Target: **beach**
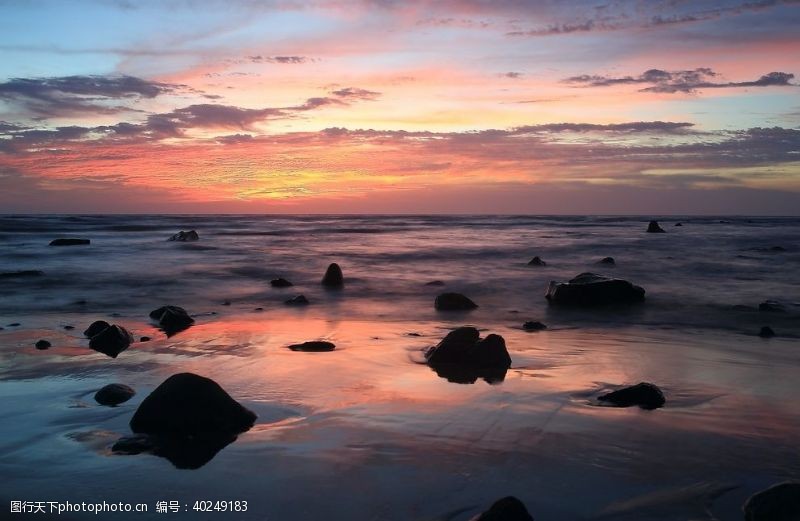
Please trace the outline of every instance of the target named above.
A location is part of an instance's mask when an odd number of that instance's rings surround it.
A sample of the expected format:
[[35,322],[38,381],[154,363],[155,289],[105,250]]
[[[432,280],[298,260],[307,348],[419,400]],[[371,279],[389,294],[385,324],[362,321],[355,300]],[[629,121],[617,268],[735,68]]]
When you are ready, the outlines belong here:
[[[407,216],[21,215],[0,217],[0,272],[42,271],[37,275],[0,277],[0,471],[5,515],[10,500],[147,503],[149,513],[108,513],[108,519],[468,520],[505,495],[520,498],[536,520],[740,520],[742,503],[754,493],[780,481],[800,479],[800,405],[795,398],[800,370],[800,219],[735,216]],[[111,450],[117,440],[131,435],[130,418],[149,393],[171,375],[186,372],[209,377],[258,417],[254,425],[196,469],[178,468],[166,458],[149,454],[123,455]],[[455,328],[466,325],[504,337],[512,362],[502,380],[453,383],[426,366],[424,352]],[[585,271],[627,280],[647,290],[644,302],[624,306],[570,307],[552,305],[544,296],[550,281],[566,281]],[[666,406],[655,410],[598,406],[598,394],[640,382],[654,382],[665,394]],[[137,340],[114,359],[90,349],[82,331],[97,319],[127,328]],[[195,324],[169,337],[147,315],[164,305],[183,306]],[[97,404],[92,395],[107,383],[123,383],[137,390],[133,398],[113,408]],[[463,293],[479,306],[471,311],[436,311],[433,300],[444,291]],[[247,501],[246,512],[197,512],[196,501]],[[334,342],[332,352],[295,352],[286,346],[315,339]],[[319,280],[333,261],[342,267],[344,286],[325,289]],[[70,237],[91,239],[90,245],[48,246],[51,240]],[[197,230],[197,241],[167,241],[178,230]],[[157,501],[178,501],[179,512],[155,513]],[[302,293],[310,304],[290,307],[284,301]],[[667,233],[646,233],[648,222],[655,218]],[[525,321],[542,321],[547,329],[526,332]],[[289,288],[269,285],[278,276],[293,282]],[[58,519],[88,519],[87,514],[61,514]],[[758,309],[766,301],[775,301],[780,310]],[[41,338],[53,344],[46,350],[33,347]],[[765,325],[775,331],[769,339],[758,334]],[[535,255],[546,261],[542,267],[527,264]]]

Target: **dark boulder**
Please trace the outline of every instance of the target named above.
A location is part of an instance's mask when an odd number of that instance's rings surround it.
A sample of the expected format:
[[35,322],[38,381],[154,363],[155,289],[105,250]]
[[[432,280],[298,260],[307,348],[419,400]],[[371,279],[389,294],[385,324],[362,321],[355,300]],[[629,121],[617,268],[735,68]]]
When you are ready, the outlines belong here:
[[110,406],[115,406],[125,402],[132,398],[136,394],[134,389],[126,385],[122,384],[114,383],[105,386],[98,390],[94,396],[95,401],[101,405]]
[[48,341],[43,339],[38,341],[35,344],[35,348],[39,350],[45,350],[51,347],[52,344]]
[[115,358],[123,351],[128,348],[134,339],[130,332],[121,326],[115,325],[111,325],[90,338],[89,348]]
[[63,328],[65,330],[74,330],[75,328],[74,326],[70,325],[64,325]]
[[436,310],[443,311],[456,311],[471,310],[479,307],[472,300],[462,294],[449,292],[447,293],[442,293],[435,298],[434,306]]
[[745,516],[745,521],[800,521],[800,483],[787,481],[772,486],[751,496],[747,499],[742,508]]
[[650,221],[648,225],[647,232],[650,233],[665,233],[665,230],[663,230],[657,221]]
[[758,310],[764,312],[786,312],[786,307],[782,303],[772,300],[767,300],[759,304]]
[[522,326],[524,330],[529,331],[540,331],[548,328],[547,326],[541,322],[537,321],[526,321]]
[[426,283],[425,282],[425,286],[444,286],[445,284],[445,282],[440,280],[434,280]]
[[237,434],[250,429],[256,420],[256,415],[236,401],[213,380],[191,373],[179,373],[168,378],[143,400],[130,422],[131,430],[136,433],[171,436],[191,437],[205,433],[224,433]]
[[109,327],[111,325],[105,321],[100,320],[94,322],[85,330],[83,334],[88,338],[90,338],[96,335]]
[[544,267],[548,264],[542,259],[538,256],[534,256],[528,263],[528,265]]
[[296,306],[304,306],[309,304],[308,300],[305,296],[301,294],[291,298],[285,301],[285,305]]
[[774,330],[771,327],[767,326],[762,326],[758,334],[758,336],[762,337],[763,338],[770,338],[775,336],[776,334]]
[[289,345],[288,348],[293,351],[312,352],[324,352],[333,351],[335,348],[335,344],[325,341],[309,341],[301,343]]
[[512,496],[508,496],[497,501],[486,511],[474,518],[474,521],[534,521],[532,517],[523,503],[517,498]]
[[169,336],[173,335],[190,327],[195,322],[193,318],[189,316],[187,312],[183,307],[168,305],[159,308],[150,312],[149,317],[156,321],[161,329]]
[[25,278],[43,276],[44,272],[40,270],[20,270],[22,271],[4,272],[0,273],[0,279]]
[[189,231],[180,231],[169,238],[168,241],[191,242],[199,240],[199,235],[194,229]]
[[90,239],[70,238],[62,238],[53,240],[48,244],[51,246],[62,246],[85,245],[90,245]]
[[342,271],[340,267],[337,263],[331,263],[328,267],[321,281],[321,285],[331,288],[335,288],[343,286],[344,282],[343,275]]
[[640,408],[650,410],[662,407],[665,403],[665,398],[662,392],[658,387],[651,383],[641,382],[642,383],[627,387],[599,396],[598,400],[609,403],[614,406],[621,407],[639,406]]
[[551,303],[575,306],[590,306],[614,304],[626,304],[644,301],[646,290],[625,280],[606,277],[591,273],[582,273],[566,283],[551,281],[545,296]]
[[612,257],[605,257],[598,261],[598,264],[609,265],[615,265],[615,259]]
[[282,288],[294,286],[291,282],[284,278],[278,278],[270,280],[271,287]]
[[491,334],[482,339],[477,329],[473,327],[460,327],[450,332],[435,346],[429,348],[425,354],[426,361],[440,376],[457,383],[473,383],[480,377],[491,383],[503,380],[507,371],[511,364],[511,359],[506,348],[504,339],[499,335]]
[[679,222],[674,225],[674,226],[678,227],[682,227],[683,226],[681,222]]

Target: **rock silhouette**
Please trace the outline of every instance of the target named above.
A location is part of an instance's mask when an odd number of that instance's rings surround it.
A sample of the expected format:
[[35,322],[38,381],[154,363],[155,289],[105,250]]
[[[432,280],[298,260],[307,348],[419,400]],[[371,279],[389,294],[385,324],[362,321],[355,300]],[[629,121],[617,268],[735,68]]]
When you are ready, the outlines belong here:
[[335,348],[335,344],[325,341],[309,341],[301,343],[289,345],[288,348],[293,351],[312,352],[324,352],[333,351]]
[[742,508],[745,516],[745,521],[795,521],[800,520],[800,482],[782,482],[759,492],[748,498]]
[[85,330],[83,334],[88,338],[90,338],[101,332],[110,326],[108,322],[100,320],[94,322]]
[[328,267],[321,281],[322,285],[329,288],[335,288],[342,287],[344,284],[343,274],[340,266],[336,263],[331,263]]
[[62,246],[85,245],[90,245],[90,239],[72,238],[61,238],[53,240],[48,244],[51,246]]
[[615,265],[615,259],[612,257],[605,257],[598,261],[598,264],[609,265]]
[[35,344],[35,348],[39,350],[45,350],[51,347],[52,344],[48,341],[43,339],[38,341]]
[[529,331],[538,331],[542,330],[547,329],[547,326],[541,322],[537,321],[526,321],[522,326],[524,330]]
[[40,270],[19,270],[21,271],[5,272],[0,273],[0,279],[25,278],[43,276],[44,272]]
[[648,225],[647,232],[650,233],[665,233],[665,230],[663,230],[657,221],[650,221]]
[[471,299],[459,293],[447,292],[449,293],[442,293],[435,298],[434,306],[436,310],[443,311],[449,311],[470,310],[479,307]]
[[489,383],[502,381],[511,363],[511,359],[506,347],[504,339],[499,335],[491,334],[482,339],[477,329],[473,327],[461,327],[451,331],[435,346],[428,349],[425,355],[428,365],[436,371],[438,375],[452,382],[459,383],[473,383],[479,378],[483,378]]
[[184,308],[177,306],[167,305],[154,310],[149,313],[149,317],[157,322],[160,328],[169,336],[173,335],[190,327],[195,322],[193,318],[189,316],[187,312]]
[[128,348],[134,339],[130,332],[121,326],[115,325],[110,325],[90,338],[89,348],[115,358],[123,351]]
[[309,304],[308,300],[305,296],[301,294],[291,298],[285,301],[285,305],[296,306],[304,306]]
[[762,326],[758,334],[758,336],[762,337],[763,338],[770,338],[775,336],[776,334],[774,330],[771,327],[767,326]]
[[188,231],[180,231],[169,238],[168,241],[187,242],[191,242],[199,240],[199,234],[194,230],[190,230]]
[[511,496],[507,496],[495,502],[489,509],[473,519],[473,521],[534,521],[524,504],[518,498]]
[[548,264],[538,256],[534,256],[528,263],[528,265],[537,266],[545,267]]
[[136,394],[134,389],[126,385],[122,384],[114,383],[105,386],[96,392],[94,396],[95,401],[101,405],[111,406],[115,406],[125,402],[132,398]]
[[270,283],[272,287],[282,288],[294,286],[291,282],[286,279],[282,278],[271,279]]
[[606,402],[618,407],[622,407],[639,406],[640,408],[649,410],[663,407],[665,400],[663,393],[658,387],[651,383],[642,382],[633,386],[626,387],[598,397],[598,400]]
[[582,273],[566,283],[562,282],[550,281],[545,297],[553,304],[576,306],[592,306],[614,304],[626,304],[644,301],[646,290],[625,280],[606,277],[592,273]]

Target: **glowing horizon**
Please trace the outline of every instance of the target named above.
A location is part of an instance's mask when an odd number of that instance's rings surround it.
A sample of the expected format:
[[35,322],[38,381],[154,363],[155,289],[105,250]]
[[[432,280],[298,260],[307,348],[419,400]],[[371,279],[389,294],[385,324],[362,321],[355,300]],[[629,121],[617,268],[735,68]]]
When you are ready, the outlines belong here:
[[793,1],[612,2],[413,1],[225,2],[135,2],[98,0],[72,4],[48,1],[0,6],[0,212],[405,213],[510,213],[797,214],[800,207],[800,49],[800,3]]

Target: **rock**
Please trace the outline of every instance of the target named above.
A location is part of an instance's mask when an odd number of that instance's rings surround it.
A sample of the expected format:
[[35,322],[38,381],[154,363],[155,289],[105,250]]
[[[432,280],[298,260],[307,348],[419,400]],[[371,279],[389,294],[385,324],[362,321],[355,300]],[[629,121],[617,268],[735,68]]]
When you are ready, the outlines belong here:
[[647,232],[650,233],[665,233],[665,230],[662,229],[657,221],[650,221],[648,225]]
[[156,320],[160,328],[169,336],[173,335],[190,327],[195,321],[191,318],[183,307],[169,305],[163,306],[149,313],[150,318]]
[[74,326],[70,325],[64,325],[63,328],[65,330],[74,330],[75,328]]
[[785,312],[786,310],[785,306],[781,303],[773,300],[767,300],[759,304],[758,310],[764,312]]
[[48,244],[51,246],[62,246],[85,245],[90,245],[90,239],[70,238],[62,238],[53,240]]
[[303,295],[298,295],[285,301],[285,305],[300,306],[308,305],[309,303],[308,299]]
[[526,321],[522,326],[524,330],[529,331],[540,331],[548,328],[546,325],[538,321]]
[[17,327],[21,325],[20,323],[16,322],[15,323],[11,323],[7,324],[7,327]]
[[105,321],[100,320],[92,323],[84,332],[84,336],[90,338],[96,335],[109,327],[111,325]]
[[533,518],[528,511],[523,503],[517,497],[509,496],[496,501],[487,511],[472,519],[475,521],[533,521]]
[[479,307],[472,300],[462,294],[449,292],[450,293],[442,293],[435,298],[434,306],[436,310],[442,311],[465,310],[470,310]]
[[642,382],[633,386],[626,387],[598,397],[599,401],[610,402],[613,406],[622,407],[639,406],[640,408],[650,410],[662,407],[665,403],[665,398],[662,392],[658,387],[650,383]]
[[528,265],[537,266],[539,266],[543,267],[547,265],[545,261],[540,258],[539,256],[534,256],[528,263]]
[[342,271],[337,263],[331,263],[327,269],[325,274],[321,282],[324,287],[334,288],[343,286],[344,282]]
[[674,226],[678,227],[682,227],[683,226],[681,222],[677,222]]
[[309,341],[298,344],[289,345],[288,348],[293,351],[314,352],[323,352],[332,351],[335,349],[335,345],[333,343],[325,341]]
[[425,286],[444,286],[445,284],[446,283],[440,280],[434,280],[426,283],[425,282]]
[[48,341],[43,339],[38,341],[35,344],[35,348],[39,350],[45,350],[51,347],[52,344]]
[[189,242],[195,241],[199,240],[199,235],[194,229],[189,231],[180,231],[169,238],[168,241]]
[[191,373],[179,373],[168,378],[144,399],[130,421],[131,430],[135,433],[188,437],[206,433],[226,433],[237,434],[250,429],[256,420],[256,414],[239,404],[213,380]]
[[222,302],[221,305],[225,306],[229,306],[231,305],[231,301],[230,300],[226,300]]
[[429,348],[425,354],[426,361],[439,375],[457,383],[474,383],[478,377],[483,377],[488,382],[502,381],[511,363],[511,359],[506,348],[504,339],[499,335],[491,334],[482,339],[477,329],[473,327],[461,327],[451,331],[435,346]]
[[774,246],[769,248],[769,251],[776,252],[786,252],[787,250],[787,249],[781,246]]
[[22,271],[4,272],[0,273],[0,279],[23,278],[28,278],[32,277],[43,276],[44,272],[40,270],[20,270]]
[[134,389],[126,385],[122,384],[114,383],[105,386],[98,390],[94,396],[95,401],[101,405],[111,406],[115,406],[125,402],[132,398],[136,394]]
[[128,348],[134,339],[130,332],[121,326],[115,325],[110,325],[102,331],[92,336],[89,345],[90,348],[113,358],[117,358],[118,354]]
[[148,336],[142,336],[141,338],[140,336],[139,342],[147,342],[151,340],[152,339]]
[[262,311],[265,309],[262,307],[258,307],[254,308],[254,311]]
[[742,508],[745,516],[745,521],[800,521],[800,483],[787,481],[772,486],[751,496],[744,504]]
[[768,326],[762,326],[758,334],[758,336],[762,337],[763,338],[770,338],[775,336],[776,334],[772,328]]
[[591,273],[582,273],[566,283],[551,281],[545,296],[551,303],[575,306],[589,306],[615,304],[626,304],[644,301],[646,290],[625,280],[610,278]]
[[605,257],[598,261],[598,264],[609,265],[615,265],[615,259],[612,257]]
[[112,447],[112,452],[119,454],[134,455],[146,452],[152,452],[156,447],[156,439],[150,436],[142,434],[131,436],[126,436],[119,439]]
[[281,288],[290,287],[294,285],[291,282],[286,279],[282,278],[271,279],[270,284],[272,287]]

